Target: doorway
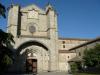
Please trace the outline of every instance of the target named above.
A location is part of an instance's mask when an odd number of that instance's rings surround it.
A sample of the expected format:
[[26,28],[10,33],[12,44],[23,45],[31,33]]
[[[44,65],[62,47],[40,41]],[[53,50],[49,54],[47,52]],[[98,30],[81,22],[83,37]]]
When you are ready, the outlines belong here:
[[37,73],[37,59],[27,59],[26,62],[26,72],[30,73],[34,72],[32,73]]

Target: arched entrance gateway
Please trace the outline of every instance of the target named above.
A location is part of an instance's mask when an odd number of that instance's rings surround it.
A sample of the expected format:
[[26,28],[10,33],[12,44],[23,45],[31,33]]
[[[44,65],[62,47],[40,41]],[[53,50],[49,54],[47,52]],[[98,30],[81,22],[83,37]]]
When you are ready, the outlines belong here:
[[47,47],[43,44],[39,42],[35,41],[29,41],[27,42],[26,42],[21,45],[17,48],[17,52],[16,56],[17,54],[16,59],[17,57],[16,62],[17,66],[16,67],[17,71],[22,72],[36,72],[45,71],[49,71],[50,67],[49,65],[50,65],[49,61],[50,63],[49,59],[50,57],[50,53]]

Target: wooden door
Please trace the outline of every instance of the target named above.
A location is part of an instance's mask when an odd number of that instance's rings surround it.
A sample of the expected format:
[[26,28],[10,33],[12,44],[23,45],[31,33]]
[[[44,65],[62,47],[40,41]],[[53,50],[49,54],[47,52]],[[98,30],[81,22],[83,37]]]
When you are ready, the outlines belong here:
[[32,59],[27,59],[26,62],[26,72],[30,73],[31,71],[32,73]]
[[27,59],[26,62],[26,72],[30,73],[31,72],[37,73],[37,59]]
[[37,73],[37,59],[33,59],[32,62],[33,60],[32,67],[32,72]]

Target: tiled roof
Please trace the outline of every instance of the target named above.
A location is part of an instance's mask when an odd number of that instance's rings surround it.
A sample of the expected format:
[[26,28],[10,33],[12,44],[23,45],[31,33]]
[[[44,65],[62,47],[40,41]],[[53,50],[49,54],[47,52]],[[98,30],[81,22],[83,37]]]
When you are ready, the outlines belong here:
[[80,38],[61,38],[60,36],[59,40],[77,40],[88,41],[92,40],[92,39]]
[[70,51],[81,47],[92,43],[98,41],[100,41],[100,37],[97,38],[88,42],[82,44],[74,47],[68,50]]
[[59,50],[59,53],[76,53],[73,51],[63,50]]

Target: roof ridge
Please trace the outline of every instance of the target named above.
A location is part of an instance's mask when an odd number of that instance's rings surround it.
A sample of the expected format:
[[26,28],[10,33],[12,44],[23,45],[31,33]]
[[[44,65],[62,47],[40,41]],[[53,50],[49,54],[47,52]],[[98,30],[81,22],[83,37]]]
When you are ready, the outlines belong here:
[[94,39],[84,38],[67,38],[63,37],[65,38],[62,37],[57,38],[60,39],[69,40],[67,39],[76,40],[92,40]]

